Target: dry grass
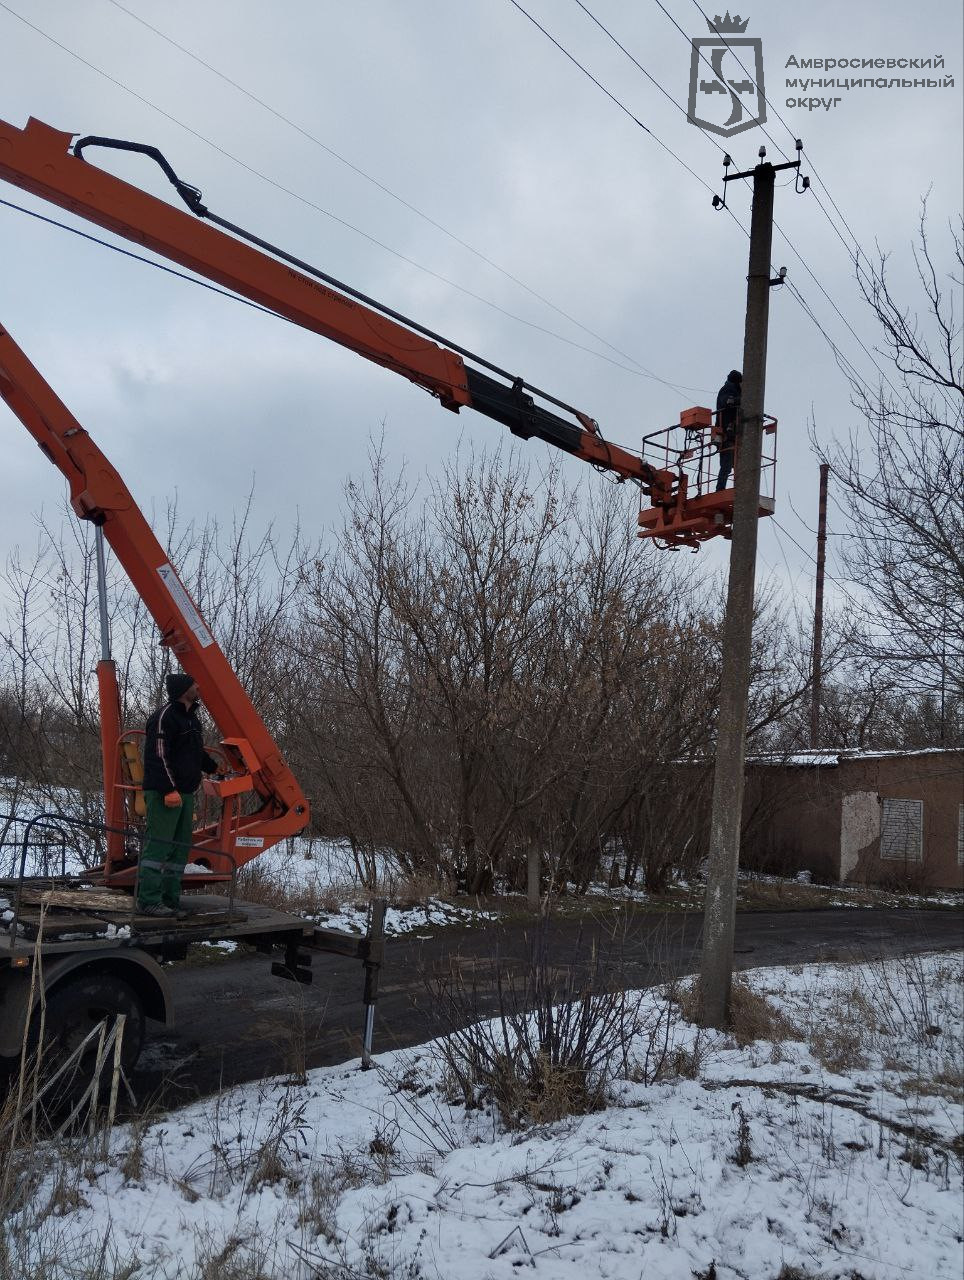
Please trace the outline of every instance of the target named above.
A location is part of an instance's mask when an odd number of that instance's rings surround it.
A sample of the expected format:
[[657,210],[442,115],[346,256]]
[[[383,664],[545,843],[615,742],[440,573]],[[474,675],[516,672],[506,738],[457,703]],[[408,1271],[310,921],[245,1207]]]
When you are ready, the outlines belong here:
[[[804,910],[825,907],[833,891],[830,887],[800,883],[792,880],[778,881],[762,881],[749,879],[739,881],[739,904],[742,909],[795,909]],[[864,905],[861,894],[854,894],[854,905]]]
[[757,1040],[765,1040],[775,1044],[794,1038],[794,1029],[785,1015],[771,1001],[753,991],[744,977],[736,976],[731,987],[730,1012],[730,1030],[738,1045],[743,1047]]
[[431,898],[448,898],[451,894],[451,886],[436,876],[425,874],[387,878],[379,887],[376,896],[386,896],[390,903],[404,910],[423,905]]
[[[266,867],[253,863],[244,867],[238,874],[236,895],[243,900],[293,914],[309,916],[338,913],[346,899],[346,891],[330,885],[319,887],[298,882],[295,877],[283,878]],[[226,896],[229,891],[226,885],[218,886],[217,891]]]
[[828,1070],[842,1073],[866,1067],[871,1058],[879,1058],[885,1070],[903,1075],[905,1088],[959,1101],[964,1083],[964,1054],[959,1031],[954,1030],[964,998],[964,976],[958,963],[951,959],[934,965],[918,954],[895,960],[883,960],[853,968],[849,978],[835,993],[832,1019],[818,1009],[810,1019],[807,1036],[812,1052]]
[[[729,1018],[726,1030],[741,1048],[761,1039],[777,1045],[797,1036],[788,1018],[770,1001],[753,991],[745,977],[736,974],[731,985]],[[682,1015],[686,1021],[699,1026],[702,1016],[702,998],[699,978],[694,978],[691,982],[681,987],[677,997]]]

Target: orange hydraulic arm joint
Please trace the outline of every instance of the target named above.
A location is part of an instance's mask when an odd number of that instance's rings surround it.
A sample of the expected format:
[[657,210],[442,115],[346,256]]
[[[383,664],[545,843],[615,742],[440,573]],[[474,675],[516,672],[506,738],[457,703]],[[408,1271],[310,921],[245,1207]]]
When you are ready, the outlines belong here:
[[[204,784],[220,802],[220,817],[195,831],[191,859],[223,877],[233,861],[239,866],[288,835],[299,833],[309,821],[309,807],[298,783],[118,472],[57,396],[7,332],[0,328],[0,396],[27,428],[43,452],[68,480],[71,504],[77,515],[98,525],[159,628],[163,643],[171,648],[184,670],[196,680],[204,703],[222,735],[222,746],[233,776]],[[112,744],[106,738],[121,735],[115,682],[112,687],[101,662],[98,672],[105,709],[105,808],[112,827],[123,811],[111,789],[122,785],[117,761],[123,748],[120,740]],[[116,885],[134,879],[133,859],[126,858],[122,839],[109,838],[105,880]],[[255,812],[242,812],[242,798],[253,793]]]
[[[501,423],[523,439],[535,437],[595,465],[641,483],[654,502],[668,502],[676,478],[673,472],[658,470],[630,452],[604,442],[594,421],[570,406],[455,344],[441,345],[446,339],[214,213],[204,204],[200,190],[179,178],[160,151],[147,145],[91,136],[73,143],[73,136],[31,118],[23,130],[0,120],[0,178],[157,253],[303,327],[320,334],[415,382],[455,413],[467,406]],[[142,154],[157,163],[191,213],[181,210],[86,162],[82,153],[92,146]],[[573,421],[535,403],[534,395],[569,414]],[[463,356],[482,366],[480,370],[466,364]]]

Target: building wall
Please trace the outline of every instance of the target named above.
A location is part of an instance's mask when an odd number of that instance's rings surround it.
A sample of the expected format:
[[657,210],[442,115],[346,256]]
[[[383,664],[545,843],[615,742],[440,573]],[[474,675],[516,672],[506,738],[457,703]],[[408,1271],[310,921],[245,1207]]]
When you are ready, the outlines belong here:
[[[818,878],[875,884],[899,882],[934,888],[964,888],[961,823],[964,819],[964,750],[914,754],[844,757],[834,764],[792,766],[750,763],[747,770],[743,859],[747,865],[778,871],[810,870]],[[892,837],[914,827],[920,805],[920,856],[894,853],[895,848],[913,849],[913,842]],[[882,818],[890,822],[892,856],[881,856]]]
[[837,767],[810,767],[760,766],[748,765],[744,799],[744,829],[740,862],[752,868],[781,875],[807,869],[820,881],[838,879],[841,800]]
[[[958,858],[961,807],[964,802],[964,753],[947,751],[939,753],[844,760],[839,767],[848,793],[866,790],[879,796],[876,837],[860,848],[853,866],[841,865],[841,878],[868,883],[880,883],[895,879],[919,880],[926,887],[964,888],[964,870]],[[886,845],[882,851],[881,822],[886,812],[885,804],[887,800],[921,802],[920,854],[885,856]]]

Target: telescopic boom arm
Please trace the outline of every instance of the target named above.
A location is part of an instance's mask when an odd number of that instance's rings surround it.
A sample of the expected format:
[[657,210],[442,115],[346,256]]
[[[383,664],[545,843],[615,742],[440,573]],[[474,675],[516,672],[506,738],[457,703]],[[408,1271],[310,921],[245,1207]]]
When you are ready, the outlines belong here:
[[[150,146],[97,137],[80,139],[31,118],[23,130],[0,120],[0,178],[161,255],[206,278],[415,382],[455,413],[466,406],[500,422],[521,438],[538,438],[578,458],[640,483],[655,501],[667,500],[676,477],[603,440],[593,419],[543,393],[536,393],[571,414],[572,421],[538,404],[525,383],[500,370],[502,380],[467,363],[460,354],[424,336],[428,331],[393,318],[397,315],[323,273],[212,213],[203,203],[200,191],[179,178],[160,152]],[[192,213],[185,212],[85,161],[83,151],[94,146],[142,153],[158,163]]]
[[[700,534],[692,533],[685,476],[605,441],[594,419],[379,303],[209,210],[197,188],[181,180],[161,153],[153,147],[96,136],[79,139],[31,118],[23,130],[0,120],[0,179],[150,250],[288,320],[317,333],[414,382],[455,413],[467,406],[495,420],[523,439],[536,438],[640,486],[654,508],[640,517],[641,535],[689,544],[727,530],[725,515],[715,510],[699,517]],[[308,806],[300,787],[118,473],[7,334],[0,329],[0,393],[69,482],[74,510],[98,524],[185,670],[197,680],[204,701],[220,731],[235,777],[211,784],[222,805],[221,820],[195,832],[195,862],[207,850],[228,852],[239,865],[308,823]],[[184,211],[89,163],[83,153],[93,147],[140,153],[158,164],[189,211]],[[708,429],[712,417],[708,410],[689,410],[694,427]],[[260,798],[257,812],[244,813],[241,797],[252,790]],[[105,877],[111,880],[113,863],[109,853]],[[711,501],[725,508],[726,494]]]

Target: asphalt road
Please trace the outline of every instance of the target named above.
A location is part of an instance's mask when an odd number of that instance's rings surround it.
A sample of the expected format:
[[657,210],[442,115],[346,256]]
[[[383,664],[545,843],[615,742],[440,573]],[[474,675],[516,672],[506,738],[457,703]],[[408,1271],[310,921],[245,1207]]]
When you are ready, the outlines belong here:
[[[275,1074],[346,1061],[360,1054],[363,975],[359,962],[318,954],[313,959],[313,985],[304,986],[272,977],[266,956],[245,954],[210,963],[177,965],[170,972],[175,999],[176,1026],[164,1029],[152,1023],[133,1085],[140,1101],[152,1096],[165,1107],[212,1093],[218,1088]],[[702,922],[700,913],[662,915],[637,913],[618,920],[556,921],[540,936],[534,925],[522,923],[447,929],[426,937],[407,935],[387,941],[375,1025],[375,1053],[422,1042],[446,1029],[446,1013],[432,976],[459,970],[463,989],[471,992],[471,1012],[480,1015],[496,1010],[496,971],[509,979],[526,971],[526,959],[534,945],[544,946],[546,959],[561,985],[573,966],[578,973],[596,960],[625,987],[640,987],[695,970]],[[837,959],[859,959],[964,946],[964,914],[958,912],[850,909],[742,913],[737,917],[736,962],[742,968]]]

